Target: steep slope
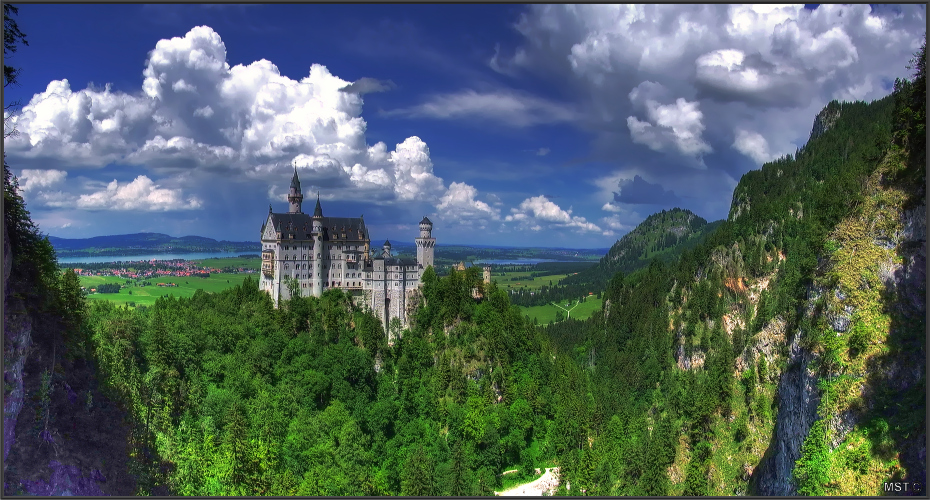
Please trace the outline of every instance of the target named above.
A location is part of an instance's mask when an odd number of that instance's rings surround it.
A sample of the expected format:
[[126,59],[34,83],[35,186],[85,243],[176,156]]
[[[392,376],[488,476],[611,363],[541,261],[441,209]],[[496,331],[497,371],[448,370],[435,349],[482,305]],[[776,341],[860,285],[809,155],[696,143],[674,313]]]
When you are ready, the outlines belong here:
[[33,222],[17,189],[16,181],[4,160],[3,280],[4,362],[4,399],[3,438],[4,495],[129,495],[136,489],[127,467],[130,458],[124,447],[128,438],[122,412],[99,387],[91,355],[84,349],[87,345],[82,317],[83,303],[78,279],[73,273],[62,275],[58,272],[54,250]]
[[831,103],[818,115],[808,144],[795,155],[781,158],[743,176],[735,190],[729,218],[673,263],[654,262],[634,274],[614,276],[607,284],[603,312],[585,323],[566,321],[547,328],[555,346],[573,358],[591,392],[585,407],[591,414],[589,439],[572,442],[559,462],[563,482],[595,494],[668,495],[800,494],[879,495],[888,481],[924,482],[925,474],[925,243],[924,165],[913,157],[925,157],[923,141],[916,138],[921,122],[911,117],[924,115],[925,101],[913,98],[919,85],[897,84],[895,95],[870,103]]
[[629,273],[645,266],[654,258],[670,261],[677,259],[681,252],[696,245],[719,225],[721,221],[710,223],[688,210],[677,208],[652,214],[630,232],[615,243],[597,265],[562,280],[562,284],[594,284],[602,287],[617,272]]

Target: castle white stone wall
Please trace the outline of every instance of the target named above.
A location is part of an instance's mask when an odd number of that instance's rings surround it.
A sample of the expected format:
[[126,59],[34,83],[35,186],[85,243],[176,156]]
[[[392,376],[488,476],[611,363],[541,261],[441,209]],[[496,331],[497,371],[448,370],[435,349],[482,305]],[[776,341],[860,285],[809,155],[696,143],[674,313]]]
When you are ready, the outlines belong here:
[[393,318],[398,318],[403,326],[409,326],[406,314],[408,297],[418,289],[423,271],[433,264],[435,240],[431,235],[432,224],[426,216],[419,224],[420,234],[416,239],[417,261],[405,261],[392,256],[390,242],[386,241],[379,256],[373,256],[370,247],[370,238],[362,217],[354,218],[336,218],[323,216],[319,197],[312,216],[302,212],[302,196],[296,168],[288,196],[289,208],[288,213],[274,213],[271,208],[261,231],[262,259],[262,270],[259,283],[260,289],[269,293],[277,307],[280,301],[290,299],[289,281],[295,280],[301,296],[319,296],[329,288],[339,288],[350,293],[356,301],[363,302],[382,322],[386,333]]

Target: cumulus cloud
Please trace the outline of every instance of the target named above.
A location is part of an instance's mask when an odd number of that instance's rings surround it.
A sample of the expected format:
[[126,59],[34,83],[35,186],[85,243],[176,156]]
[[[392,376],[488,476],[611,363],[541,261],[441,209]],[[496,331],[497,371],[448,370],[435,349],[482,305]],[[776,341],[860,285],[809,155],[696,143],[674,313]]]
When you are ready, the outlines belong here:
[[439,217],[445,221],[454,222],[465,225],[476,225],[480,228],[485,227],[488,221],[500,221],[500,209],[491,206],[487,203],[476,199],[478,192],[476,188],[465,183],[452,182],[446,192],[441,198],[437,208]]
[[[20,132],[5,141],[5,151],[20,162],[39,161],[68,169],[84,166],[99,167],[117,162],[143,166],[155,172],[169,171],[224,170],[231,179],[237,176],[268,182],[269,193],[286,190],[295,159],[308,184],[336,189],[344,199],[390,201],[437,201],[446,190],[441,179],[434,175],[427,145],[417,137],[409,137],[390,152],[384,143],[366,144],[366,123],[362,116],[362,94],[389,89],[393,84],[366,77],[351,83],[332,75],[326,67],[312,64],[308,76],[296,81],[282,75],[273,63],[264,59],[245,65],[229,66],[226,47],[219,35],[207,26],[199,26],[180,37],[160,40],[147,58],[141,90],[133,93],[111,91],[110,86],[73,91],[68,80],[53,81],[7,121]],[[87,195],[85,207],[97,206],[104,195]],[[539,116],[548,116],[544,108]]]
[[53,169],[47,170],[42,170],[24,169],[18,179],[19,183],[19,192],[24,194],[37,190],[54,186],[63,181],[67,176],[67,172]]
[[[749,165],[734,167],[722,156],[734,143],[734,129],[749,130],[767,140],[769,156],[793,150],[806,142],[812,117],[831,99],[877,99],[890,92],[886,83],[908,74],[904,67],[919,45],[926,28],[925,6],[845,5],[821,4],[812,10],[800,5],[653,4],[649,5],[584,4],[580,5],[534,5],[527,8],[514,25],[523,38],[515,47],[501,46],[495,53],[495,66],[515,69],[575,90],[574,108],[579,110],[579,125],[595,135],[590,157],[619,164],[649,164],[649,179],[668,185],[683,172],[680,158],[655,159],[652,150],[703,158],[707,170],[723,169],[737,178]],[[649,147],[631,151],[631,141]],[[632,92],[639,89],[639,99],[631,99]],[[643,82],[655,82],[652,89]]]
[[408,108],[392,110],[384,113],[389,116],[446,119],[473,118],[488,120],[514,127],[518,127],[574,121],[578,118],[577,112],[567,105],[510,90],[500,90],[492,92],[479,92],[469,89],[454,93],[435,95],[427,99],[424,103]]
[[545,196],[542,195],[526,199],[516,208],[511,208],[511,214],[506,216],[504,220],[508,222],[514,222],[525,228],[535,231],[550,227],[574,229],[580,232],[602,232],[599,227],[580,216],[572,216],[572,210],[564,210]]
[[106,189],[89,194],[80,195],[76,202],[78,208],[93,210],[127,210],[152,211],[193,210],[201,207],[201,201],[194,197],[184,198],[181,190],[161,188],[146,176],[140,175],[134,180],[126,184],[121,185],[115,180],[109,183]]
[[758,164],[762,164],[776,158],[770,152],[768,143],[762,135],[755,132],[740,129],[736,131],[735,139],[733,144],[733,148],[751,158]]
[[633,116],[626,118],[632,140],[637,143],[643,144],[656,151],[664,151],[673,149],[686,156],[698,156],[712,151],[711,147],[700,137],[704,127],[702,122],[703,116],[697,102],[691,102],[679,97],[673,104],[661,104],[652,97],[664,93],[664,87],[656,83],[647,81],[642,83],[630,92],[629,98],[635,107],[645,110],[647,121],[642,121]]

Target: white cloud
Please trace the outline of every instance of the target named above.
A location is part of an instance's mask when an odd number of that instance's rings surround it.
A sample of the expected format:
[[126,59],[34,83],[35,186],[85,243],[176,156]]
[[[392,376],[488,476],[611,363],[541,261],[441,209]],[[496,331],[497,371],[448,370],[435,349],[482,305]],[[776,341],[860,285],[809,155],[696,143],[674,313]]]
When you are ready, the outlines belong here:
[[[653,149],[688,151],[695,154],[731,145],[733,129],[753,130],[768,140],[771,152],[792,151],[807,140],[812,116],[832,99],[877,99],[888,93],[887,82],[908,74],[904,67],[921,42],[926,28],[926,8],[918,5],[885,6],[822,4],[812,11],[800,5],[725,5],[676,4],[624,5],[584,4],[580,5],[535,5],[528,7],[514,26],[525,39],[515,48],[503,46],[496,52],[496,64],[501,67],[519,67],[522,72],[549,79],[575,91],[580,124],[597,134],[595,155],[601,158],[616,158],[628,151],[629,144],[619,139],[623,134]],[[664,94],[643,97],[656,103],[651,109],[637,108],[628,95],[646,80],[664,87]],[[682,130],[661,126],[649,116],[649,109],[658,112],[662,106]],[[654,177],[676,175],[679,169],[657,165]]]
[[459,92],[432,96],[424,103],[405,109],[399,109],[386,112],[387,116],[423,117],[441,119],[457,119],[468,117],[484,119],[515,127],[523,127],[535,125],[575,121],[579,116],[573,109],[566,105],[509,90],[502,90],[480,93],[470,89]]
[[733,148],[750,157],[758,164],[762,164],[776,158],[770,152],[768,143],[763,136],[755,132],[744,130],[737,130],[735,139],[733,144]]
[[446,192],[441,198],[437,207],[439,217],[445,221],[454,222],[465,225],[474,225],[485,228],[488,221],[500,221],[500,210],[491,206],[487,203],[476,199],[478,192],[476,188],[465,183],[452,182]]
[[680,97],[672,104],[663,105],[651,97],[664,92],[664,86],[646,80],[630,92],[629,99],[636,108],[645,109],[647,121],[642,121],[633,116],[626,118],[632,140],[637,143],[643,144],[656,151],[664,151],[673,148],[684,156],[698,156],[712,151],[711,147],[700,137],[705,127],[702,122],[703,116],[697,102],[690,102]]
[[584,217],[571,215],[572,210],[564,210],[556,204],[551,201],[544,195],[525,199],[517,208],[511,208],[511,214],[506,216],[504,220],[508,222],[516,222],[522,227],[535,231],[539,231],[545,227],[567,228],[576,230],[580,232],[601,232],[600,228],[596,225],[587,221]]
[[67,176],[67,172],[53,169],[49,170],[40,170],[24,169],[18,179],[19,183],[19,192],[25,194],[36,190],[53,186],[63,181]]
[[614,212],[622,212],[623,210],[620,206],[610,202],[608,202],[603,205],[601,209],[605,211]]
[[410,137],[397,146],[390,159],[395,176],[394,188],[399,200],[407,200],[424,199],[433,200],[443,189],[442,179],[434,175],[427,145],[417,137]]
[[76,202],[78,208],[94,210],[124,210],[157,211],[188,210],[196,209],[201,207],[201,201],[194,197],[190,197],[185,200],[181,189],[169,189],[161,188],[146,176],[141,175],[131,182],[121,185],[115,180],[108,184],[105,190],[99,191],[89,194],[80,195]]
[[[157,170],[222,169],[230,180],[240,177],[268,182],[272,193],[287,189],[294,159],[308,185],[324,187],[348,200],[421,201],[436,203],[445,190],[442,180],[434,175],[427,145],[417,137],[409,137],[390,152],[383,143],[366,144],[366,122],[361,116],[364,93],[388,88],[389,84],[366,77],[352,84],[331,74],[326,67],[314,63],[306,77],[296,81],[282,75],[275,65],[264,59],[245,65],[230,66],[222,38],[209,27],[199,26],[182,37],[160,40],[148,57],[141,87],[135,94],[91,87],[74,92],[67,80],[51,82],[45,92],[36,95],[8,121],[20,134],[5,141],[5,151],[20,162],[30,160],[68,170],[82,166],[101,167],[118,161]],[[559,108],[539,103],[527,107],[527,116],[547,118],[558,116]]]

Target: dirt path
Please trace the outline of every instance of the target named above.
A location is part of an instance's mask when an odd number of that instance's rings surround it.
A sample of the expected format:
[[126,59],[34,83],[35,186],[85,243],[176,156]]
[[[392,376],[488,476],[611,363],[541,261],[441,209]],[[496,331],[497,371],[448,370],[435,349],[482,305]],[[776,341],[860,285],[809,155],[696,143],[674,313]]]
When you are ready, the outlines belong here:
[[551,468],[547,468],[544,474],[539,478],[529,483],[523,484],[501,492],[495,492],[495,495],[502,496],[542,496],[545,492],[552,493],[558,485],[558,466]]

